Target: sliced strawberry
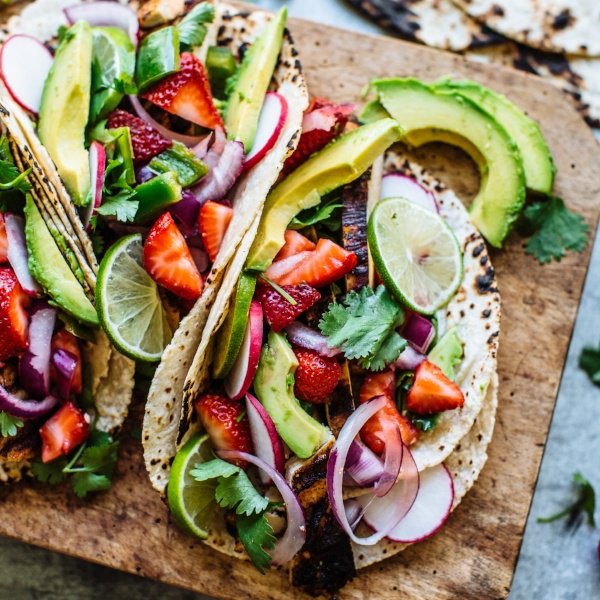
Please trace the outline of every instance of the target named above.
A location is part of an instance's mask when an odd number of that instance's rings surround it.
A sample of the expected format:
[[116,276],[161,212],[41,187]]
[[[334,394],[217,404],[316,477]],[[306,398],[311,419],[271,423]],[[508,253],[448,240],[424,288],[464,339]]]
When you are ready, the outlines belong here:
[[221,450],[234,450],[253,453],[253,447],[251,438],[249,421],[245,411],[245,404],[238,401],[234,401],[215,393],[205,393],[195,403],[196,412],[214,447]]
[[[61,329],[53,335],[51,343],[52,353],[58,349],[62,349],[70,353],[77,358],[77,365],[74,372],[71,387],[72,393],[77,394],[81,393],[83,388],[82,367],[81,351],[76,337],[65,329]],[[57,381],[54,366],[51,364],[51,372],[53,381]]]
[[294,390],[296,395],[300,400],[314,404],[326,403],[337,386],[341,375],[341,368],[335,357],[323,357],[313,350],[294,347],[293,350],[299,364],[295,372],[295,385]]
[[203,64],[192,53],[182,53],[180,60],[180,70],[164,79],[143,94],[143,97],[164,110],[203,127],[210,129],[223,128],[223,122],[219,112],[215,107],[208,78]]
[[112,129],[123,127],[129,127],[133,149],[133,154],[134,162],[139,163],[147,161],[172,146],[172,142],[164,137],[140,118],[120,109],[116,109],[108,118],[107,126]]
[[90,430],[89,422],[84,413],[71,402],[68,402],[61,407],[39,430],[42,440],[42,460],[45,464],[63,455],[67,455],[75,448],[83,443],[88,437]]
[[298,254],[303,251],[314,250],[316,246],[313,242],[295,230],[288,229],[285,233],[285,244],[275,258],[275,262]]
[[21,354],[28,346],[28,315],[26,309],[32,300],[23,290],[17,279],[11,267],[0,267],[0,360],[4,360]]
[[200,209],[198,220],[198,224],[204,246],[212,263],[214,262],[233,216],[233,209],[218,202],[208,201]]
[[295,300],[296,304],[292,304],[277,291],[273,287],[266,285],[259,285],[257,292],[257,298],[261,303],[265,318],[273,330],[277,332],[281,330],[294,321],[305,311],[319,301],[321,295],[317,290],[306,284],[301,284],[296,286],[284,286],[283,289]]
[[305,250],[278,261],[273,262],[268,268],[265,274],[268,279],[277,282],[294,270],[298,265],[311,256],[313,252],[309,250]]
[[168,211],[162,215],[153,225],[144,244],[144,267],[155,281],[181,298],[195,300],[200,296],[203,286],[203,280],[198,270],[185,240]]
[[357,258],[355,254],[346,250],[332,241],[323,238],[318,241],[315,251],[308,252],[306,257],[289,271],[273,280],[280,285],[295,285],[303,282],[318,288],[327,285],[342,277],[356,266]]
[[5,225],[3,213],[0,213],[0,263],[8,263],[8,243]]
[[419,432],[408,419],[399,412],[394,401],[395,379],[393,371],[384,371],[384,372],[367,375],[361,387],[359,397],[360,403],[363,404],[377,396],[385,396],[385,405],[365,423],[360,433],[362,441],[374,452],[380,455],[384,452],[387,433],[392,427],[397,426],[400,430],[402,440],[407,446],[416,442],[419,436]]
[[432,414],[457,408],[463,406],[465,398],[460,387],[449,379],[437,365],[425,360],[416,368],[413,386],[408,390],[406,407],[412,412],[419,414]]

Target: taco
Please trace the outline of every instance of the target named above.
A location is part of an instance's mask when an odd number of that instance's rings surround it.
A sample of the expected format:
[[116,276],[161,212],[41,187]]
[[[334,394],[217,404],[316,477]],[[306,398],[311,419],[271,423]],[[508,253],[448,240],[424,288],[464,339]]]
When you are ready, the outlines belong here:
[[[0,481],[18,480],[25,472],[45,481],[57,482],[72,473],[67,468],[79,468],[80,474],[72,480],[79,495],[109,487],[116,449],[112,436],[121,426],[132,396],[134,364],[114,350],[101,330],[93,303],[96,266],[85,261],[81,243],[89,243],[86,236],[79,239],[57,197],[65,192],[56,174],[43,168],[40,158],[45,153],[30,127],[20,127],[27,119],[5,90],[0,90],[0,159],[2,166],[0,225],[1,252],[0,261],[0,300],[2,349],[0,375]],[[85,471],[77,461],[86,454],[83,445],[111,455],[99,472]]]

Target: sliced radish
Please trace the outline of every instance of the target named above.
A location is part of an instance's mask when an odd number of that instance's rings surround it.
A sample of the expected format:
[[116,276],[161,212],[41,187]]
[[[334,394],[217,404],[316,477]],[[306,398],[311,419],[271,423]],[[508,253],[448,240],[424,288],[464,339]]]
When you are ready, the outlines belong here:
[[24,219],[20,216],[7,213],[4,216],[8,247],[8,259],[21,286],[27,295],[37,297],[41,295],[41,288],[38,283],[34,280],[29,270],[28,259],[28,252],[26,244],[24,225]]
[[92,216],[94,209],[101,205],[105,174],[106,164],[106,152],[104,146],[97,141],[93,141],[89,149],[89,156],[91,187],[93,197],[86,207],[81,210],[81,216],[84,226],[88,225]]
[[234,400],[239,400],[245,395],[253,380],[258,364],[262,345],[263,331],[263,313],[261,303],[253,299],[251,303],[246,330],[242,344],[234,364],[224,383],[224,387],[228,397]]
[[[452,478],[445,465],[441,464],[424,470],[420,474],[420,482],[418,494],[412,506],[406,515],[392,530],[387,537],[394,541],[402,543],[413,543],[421,541],[435,534],[445,523],[451,511],[454,498],[454,487]],[[386,503],[393,497],[394,490],[393,488],[388,497],[380,498],[374,498],[365,509],[364,520],[370,527],[376,530],[386,525],[387,519]],[[362,498],[358,498],[359,504]]]
[[288,105],[286,99],[281,95],[274,92],[268,92],[265,97],[261,110],[257,126],[256,136],[252,148],[246,157],[243,169],[247,170],[259,162],[275,144],[285,123],[288,112]]
[[53,61],[53,57],[49,50],[38,40],[31,36],[23,34],[16,34],[9,37],[4,43],[0,51],[0,76],[14,100],[24,109],[35,114],[39,112],[43,89],[49,71]]
[[136,13],[132,9],[125,5],[117,2],[105,0],[78,4],[65,8],[63,11],[69,23],[73,24],[79,21],[86,21],[92,26],[110,26],[119,28],[125,30],[129,35],[132,42],[137,46],[139,28],[139,24]]
[[[255,397],[250,394],[246,394],[246,411],[249,419],[251,435],[256,456],[263,460],[278,472],[284,473],[285,463],[285,457],[283,444],[276,430],[273,420],[260,402]],[[270,479],[267,474],[261,471],[259,474],[262,482],[265,484],[270,484]]]
[[400,173],[390,173],[382,177],[380,197],[382,199],[393,197],[401,197],[421,206],[434,212],[439,212],[439,208],[433,194],[413,179]]

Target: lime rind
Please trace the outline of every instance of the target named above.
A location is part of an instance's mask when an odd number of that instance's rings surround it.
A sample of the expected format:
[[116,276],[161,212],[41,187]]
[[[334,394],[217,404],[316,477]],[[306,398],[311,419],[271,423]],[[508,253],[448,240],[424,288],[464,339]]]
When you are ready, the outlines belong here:
[[141,234],[134,234],[123,238],[110,247],[99,268],[96,294],[98,311],[102,326],[113,344],[124,354],[132,359],[147,362],[155,362],[159,360],[172,335],[160,298],[157,285],[143,268],[143,248]]
[[422,314],[432,314],[447,303],[452,298],[459,286],[463,276],[462,254],[458,240],[449,226],[441,216],[404,198],[393,197],[380,201],[375,207],[368,222],[368,241],[376,268],[388,288],[411,309]]

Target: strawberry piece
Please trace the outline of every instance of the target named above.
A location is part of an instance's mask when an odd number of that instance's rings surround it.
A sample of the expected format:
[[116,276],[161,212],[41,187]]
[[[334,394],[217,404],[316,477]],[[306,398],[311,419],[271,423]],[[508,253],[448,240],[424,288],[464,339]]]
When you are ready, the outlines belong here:
[[[357,260],[356,254],[348,251],[330,240],[322,238],[318,241],[315,251],[306,252],[306,257],[297,264],[293,265],[287,272],[277,277],[271,277],[276,283],[282,286],[289,285],[295,285],[303,282],[315,287],[319,287],[327,285],[342,277],[356,266]],[[273,267],[278,264],[274,262]]]
[[180,71],[168,76],[144,93],[143,97],[164,110],[203,127],[210,129],[224,128],[223,121],[214,103],[207,74],[203,64],[191,53],[182,53],[180,59]]
[[133,150],[134,163],[141,163],[149,160],[172,146],[172,142],[163,136],[156,130],[146,123],[140,118],[118,108],[109,116],[107,124],[108,128],[112,128],[129,127]]
[[245,413],[245,404],[238,401],[234,401],[215,393],[205,393],[195,403],[196,412],[214,447],[220,450],[235,450],[253,454],[253,448],[248,417]]
[[374,452],[379,455],[383,454],[385,447],[385,441],[391,428],[395,426],[399,428],[402,440],[407,446],[416,442],[419,436],[419,432],[409,419],[402,415],[398,410],[394,401],[395,380],[393,371],[385,371],[367,375],[360,389],[359,400],[362,405],[376,396],[385,396],[385,405],[365,423],[360,433],[362,441]]
[[162,215],[153,225],[144,244],[144,267],[153,279],[160,285],[182,298],[195,301],[200,295],[203,287],[203,280],[197,268],[185,239],[177,227],[169,212]]
[[209,201],[200,208],[198,219],[198,224],[203,243],[211,261],[214,262],[217,256],[233,215],[233,209],[217,202]]
[[[72,393],[77,394],[81,393],[83,389],[82,364],[81,352],[77,338],[65,329],[61,329],[54,334],[52,338],[51,345],[52,353],[59,349],[65,350],[77,358],[77,365],[74,372],[71,387]],[[51,364],[51,373],[53,381],[56,381],[55,367]]]
[[90,429],[89,423],[86,415],[71,402],[66,402],[39,430],[42,441],[42,461],[46,463],[56,459],[62,455],[67,455],[75,448],[83,443],[89,435]]
[[5,225],[3,213],[0,213],[0,263],[8,263],[8,243]]
[[461,407],[464,403],[464,394],[458,385],[450,380],[437,365],[425,360],[416,369],[413,384],[408,392],[406,406],[412,412],[419,414],[432,414]]
[[295,394],[300,400],[314,404],[326,403],[337,386],[341,375],[341,368],[335,357],[323,357],[313,350],[294,347],[293,350],[299,364],[295,372]]
[[301,136],[297,148],[285,161],[283,169],[284,173],[288,173],[295,169],[308,159],[311,155],[324,147],[342,133],[348,120],[348,116],[354,109],[354,105],[350,104],[337,105],[323,98],[314,98],[304,116]]
[[278,332],[294,321],[304,312],[320,300],[321,295],[317,290],[306,284],[302,284],[295,286],[284,286],[283,289],[295,300],[296,304],[292,304],[273,288],[267,285],[259,285],[257,292],[257,298],[261,303],[265,318],[273,330],[273,331]]
[[276,256],[274,261],[277,261],[296,255],[300,252],[314,250],[316,246],[313,242],[295,230],[288,229],[285,233],[285,244]]
[[0,360],[3,361],[11,357],[20,355],[28,346],[28,315],[26,309],[31,301],[30,297],[25,293],[20,285],[12,268],[3,266],[0,270]]

